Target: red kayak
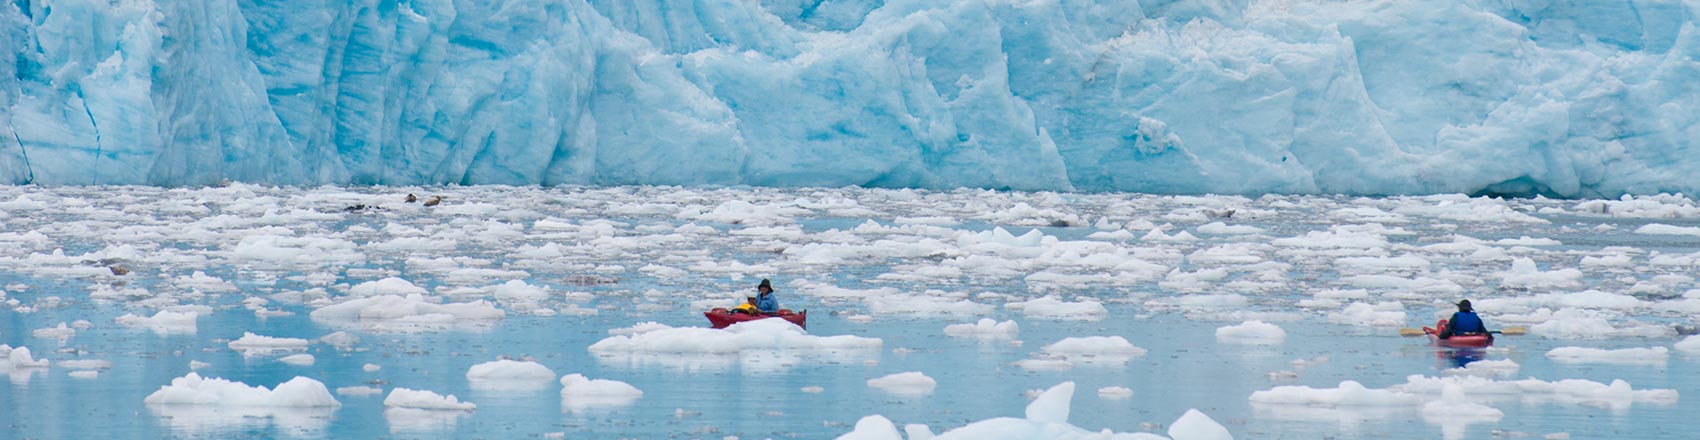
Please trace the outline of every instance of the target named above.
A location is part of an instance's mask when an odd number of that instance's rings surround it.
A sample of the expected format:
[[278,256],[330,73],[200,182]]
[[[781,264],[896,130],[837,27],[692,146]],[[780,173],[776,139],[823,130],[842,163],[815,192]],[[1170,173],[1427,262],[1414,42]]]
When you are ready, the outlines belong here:
[[760,319],[777,318],[783,319],[802,328],[806,329],[806,311],[795,313],[788,309],[781,309],[771,314],[758,314],[732,313],[729,309],[717,307],[703,314],[710,321],[712,328],[722,329],[736,323],[756,320]]
[[1423,331],[1429,338],[1432,345],[1451,348],[1482,348],[1491,346],[1494,339],[1491,334],[1454,335],[1443,340],[1438,336],[1448,324],[1447,320],[1441,320],[1437,323],[1436,328],[1423,327]]

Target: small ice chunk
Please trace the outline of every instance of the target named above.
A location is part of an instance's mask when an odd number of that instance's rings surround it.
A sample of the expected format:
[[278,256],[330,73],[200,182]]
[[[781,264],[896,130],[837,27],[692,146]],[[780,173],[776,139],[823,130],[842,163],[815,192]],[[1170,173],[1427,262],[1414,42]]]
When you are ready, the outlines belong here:
[[1485,360],[1470,362],[1463,367],[1447,369],[1443,373],[1449,375],[1458,375],[1482,377],[1511,377],[1521,368],[1516,362],[1509,359],[1503,360]]
[[130,314],[126,314],[113,320],[121,326],[129,328],[141,328],[150,330],[157,334],[193,334],[197,332],[196,321],[199,315],[194,312],[190,312],[162,310],[150,317],[146,317]]
[[47,339],[58,339],[62,341],[69,339],[75,335],[76,331],[68,326],[66,322],[61,322],[55,327],[50,327],[32,330],[31,335],[36,338]]
[[314,364],[316,360],[314,356],[310,354],[302,353],[282,357],[278,359],[278,361],[286,364],[298,366],[310,366]]
[[986,339],[1012,339],[1019,334],[1019,326],[1015,321],[1011,320],[1001,322],[988,318],[982,318],[975,324],[955,324],[947,326],[944,330],[945,334],[955,337],[972,337]]
[[857,422],[853,430],[836,438],[836,440],[903,440],[903,436],[889,419],[879,415],[870,415],[862,418]]
[[1020,302],[1013,302],[1005,304],[1007,309],[1021,310],[1026,316],[1070,320],[1098,320],[1108,316],[1108,311],[1100,302],[1088,299],[1083,299],[1073,302],[1062,301],[1052,296],[1047,296],[1041,298]]
[[387,295],[404,296],[417,294],[421,295],[429,293],[426,289],[415,285],[407,280],[396,277],[390,277],[380,280],[361,283],[349,289],[349,295],[357,297],[371,297]]
[[1687,337],[1683,340],[1675,343],[1673,347],[1678,350],[1687,353],[1696,354],[1700,354],[1700,335],[1692,335]]
[[376,364],[368,363],[363,365],[362,369],[366,372],[375,372],[380,371],[382,367]]
[[1190,409],[1170,425],[1167,434],[1174,440],[1233,440],[1232,435],[1229,430],[1198,410]]
[[431,410],[472,411],[476,409],[476,405],[470,402],[462,402],[453,394],[445,396],[429,391],[404,388],[399,387],[392,390],[384,402],[385,407]]
[[889,393],[903,395],[920,395],[932,393],[937,384],[936,380],[919,372],[903,372],[867,380],[867,385]]
[[349,350],[361,340],[358,337],[346,331],[338,331],[326,335],[319,338],[319,342],[330,345],[342,350]]
[[231,349],[243,352],[248,355],[262,354],[279,351],[296,351],[305,350],[309,343],[306,339],[279,337],[271,337],[245,332],[243,337],[227,344]]
[[1263,345],[1277,345],[1282,343],[1286,336],[1285,331],[1276,325],[1256,320],[1251,320],[1238,325],[1221,327],[1216,330],[1216,338],[1218,342],[1229,343]]
[[192,371],[201,369],[212,365],[210,363],[194,360],[189,361],[189,367]]
[[1132,397],[1133,391],[1129,388],[1117,386],[1109,386],[1098,389],[1098,394],[1100,398],[1116,400],[1127,399]]
[[502,359],[471,366],[465,375],[473,388],[491,390],[518,390],[543,388],[556,379],[554,371],[543,365],[536,362]]
[[1614,349],[1604,349],[1577,347],[1572,346],[1555,348],[1546,352],[1546,357],[1560,363],[1571,364],[1637,365],[1664,365],[1669,359],[1669,349],[1662,347]]
[[11,349],[7,359],[6,365],[14,369],[27,368],[44,368],[49,366],[50,362],[45,359],[38,360],[33,358],[30,349],[26,347],[17,347]]
[[824,388],[819,386],[805,386],[800,389],[801,392],[813,394],[818,394],[824,392]]
[[625,382],[605,379],[590,379],[580,374],[570,374],[560,378],[562,403],[563,409],[572,410],[599,407],[627,405],[642,397],[643,391]]
[[1278,386],[1268,390],[1254,392],[1249,399],[1252,403],[1291,405],[1304,405],[1329,407],[1344,406],[1391,406],[1414,405],[1420,403],[1418,397],[1409,393],[1380,389],[1368,389],[1356,381],[1347,380],[1342,382],[1335,388],[1314,388],[1306,386]]
[[1143,356],[1148,352],[1144,349],[1133,345],[1122,336],[1090,336],[1086,337],[1069,337],[1044,347],[1040,350],[1046,353],[1066,357],[1071,360],[1098,358],[1115,358],[1122,361],[1128,358]]
[[1071,382],[1063,382],[1043,392],[1031,403],[1027,407],[1025,413],[1027,419],[1035,422],[1046,423],[1067,423],[1070,411],[1070,402],[1075,390],[1075,384]]

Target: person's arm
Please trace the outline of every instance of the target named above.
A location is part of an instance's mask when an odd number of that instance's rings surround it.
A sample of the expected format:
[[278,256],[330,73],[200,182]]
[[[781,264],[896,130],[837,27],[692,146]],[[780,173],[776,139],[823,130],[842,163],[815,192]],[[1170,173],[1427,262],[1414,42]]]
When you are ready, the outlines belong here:
[[771,293],[758,298],[757,306],[763,313],[773,313],[778,311],[778,305],[776,295]]

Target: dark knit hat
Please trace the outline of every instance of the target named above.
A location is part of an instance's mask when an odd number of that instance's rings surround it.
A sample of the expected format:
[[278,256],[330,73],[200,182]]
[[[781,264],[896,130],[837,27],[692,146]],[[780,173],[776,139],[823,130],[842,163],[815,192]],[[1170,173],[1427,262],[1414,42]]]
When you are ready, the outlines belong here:
[[1460,311],[1471,311],[1473,310],[1471,302],[1466,299],[1462,300],[1456,304],[1459,308]]
[[769,279],[763,278],[757,287],[758,289],[763,288],[772,289],[771,283]]

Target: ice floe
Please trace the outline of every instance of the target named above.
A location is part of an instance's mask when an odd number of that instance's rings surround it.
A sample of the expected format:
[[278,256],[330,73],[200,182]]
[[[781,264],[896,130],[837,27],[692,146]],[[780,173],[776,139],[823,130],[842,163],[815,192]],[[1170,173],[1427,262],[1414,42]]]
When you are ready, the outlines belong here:
[[954,324],[944,327],[944,334],[955,337],[968,337],[986,339],[1013,339],[1019,335],[1019,326],[1014,320],[1009,320],[1000,322],[990,318],[982,318],[974,324]]
[[531,390],[544,388],[556,379],[555,372],[542,364],[530,361],[519,361],[507,359],[501,359],[471,366],[465,375],[472,388],[482,390]]
[[242,337],[227,344],[232,350],[240,351],[249,356],[259,356],[278,352],[301,351],[307,348],[309,341],[297,338],[273,337],[259,335],[246,331]]
[[867,380],[867,386],[890,393],[900,395],[922,395],[931,393],[937,387],[937,381],[919,372],[902,372]]
[[322,383],[312,379],[298,376],[271,389],[218,378],[204,378],[193,372],[172,381],[143,399],[150,412],[158,416],[175,432],[187,435],[206,435],[237,427],[274,425],[287,433],[301,434],[321,431],[329,423],[330,417],[341,404],[330,393]]
[[934,435],[929,427],[922,425],[907,425],[901,433],[890,419],[879,415],[866,416],[858,421],[851,432],[838,436],[837,440],[903,440],[906,432],[911,440],[930,438],[936,440],[1065,439],[1092,439],[1096,438],[1128,440],[1229,440],[1233,438],[1229,430],[1197,410],[1189,410],[1169,426],[1168,437],[1149,433],[1116,433],[1106,430],[1093,432],[1068,423],[1075,389],[1074,382],[1064,382],[1040,393],[1027,407],[1023,418],[1001,417],[978,421]]
[[1546,352],[1546,357],[1560,363],[1573,364],[1637,365],[1665,365],[1669,358],[1669,349],[1662,347],[1611,349],[1603,349],[1571,346],[1555,348]]
[[1286,339],[1286,332],[1278,326],[1261,321],[1251,320],[1238,325],[1219,327],[1215,333],[1216,339],[1220,342],[1230,343],[1260,345],[1279,345]]
[[440,304],[429,301],[422,295],[415,294],[406,296],[388,295],[354,299],[337,304],[323,306],[310,313],[312,320],[330,325],[370,331],[390,331],[394,332],[423,331],[450,329],[478,329],[485,328],[504,318],[506,313],[486,301]]
[[848,362],[875,358],[883,344],[881,339],[847,335],[829,336],[816,336],[782,319],[763,319],[734,324],[724,329],[693,327],[673,327],[652,323],[612,331],[613,335],[589,346],[588,350],[601,361],[639,365],[653,364],[693,370],[704,368],[721,369],[737,364],[753,371],[780,369],[797,362]]
[[644,392],[629,384],[619,381],[604,379],[591,379],[576,373],[563,376],[558,380],[562,386],[561,395],[563,411],[573,412],[596,408],[614,407],[628,405],[642,397]]

